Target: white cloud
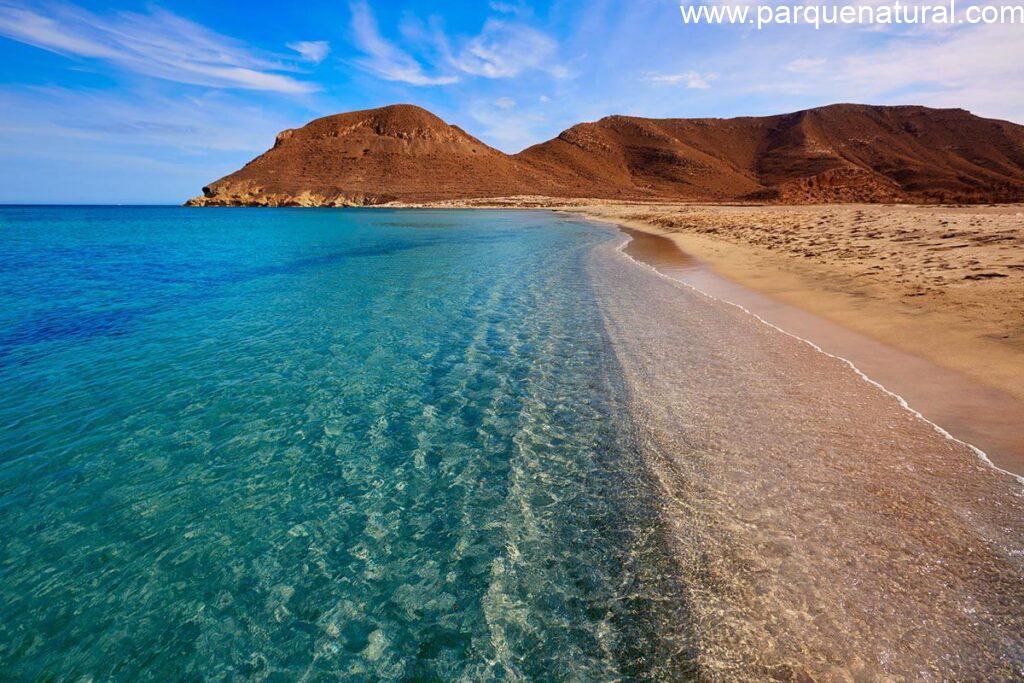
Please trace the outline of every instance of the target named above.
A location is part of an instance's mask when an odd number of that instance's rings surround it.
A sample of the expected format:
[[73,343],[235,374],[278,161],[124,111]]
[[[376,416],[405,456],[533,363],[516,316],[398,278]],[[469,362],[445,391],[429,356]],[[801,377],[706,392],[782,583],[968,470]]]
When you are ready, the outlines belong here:
[[355,43],[367,56],[357,61],[361,67],[385,80],[402,82],[418,86],[446,85],[458,82],[459,78],[455,76],[445,75],[432,76],[427,74],[422,66],[415,58],[381,36],[376,20],[365,0],[354,0],[350,5]]
[[6,86],[0,88],[0,201],[12,202],[109,203],[176,203],[199,193],[199,187],[238,168],[242,163],[272,146],[276,133],[309,116],[303,108],[287,109],[269,106],[265,96],[254,98],[245,93],[223,90],[206,90],[183,96],[178,88],[173,95],[162,95],[160,85],[149,81],[138,92]]
[[[828,67],[795,72],[795,77],[766,59],[758,70],[745,72],[744,85],[733,83],[749,92],[766,92],[776,99],[783,94],[811,97],[819,103],[847,101],[883,104],[920,104],[930,106],[967,108],[977,114],[1019,121],[1024,120],[1024,71],[1019,67],[1024,61],[1024,42],[1019,40],[1020,26],[1006,25],[959,26],[947,31],[929,31],[888,40],[878,45],[842,46],[826,56]],[[750,54],[741,52],[735,55],[738,64],[745,64]]]
[[507,97],[503,97],[496,100],[495,104],[499,109],[506,110],[514,109],[517,104],[515,100],[511,98]]
[[787,71],[795,73],[810,73],[819,72],[829,60],[823,58],[801,58],[789,62],[786,67]]
[[[563,79],[571,76],[568,69],[557,62],[558,44],[548,34],[519,22],[490,18],[476,36],[453,41],[445,34],[440,21],[432,21],[429,30],[413,17],[407,16],[399,26],[406,43],[418,49],[413,52],[383,37],[371,8],[365,0],[350,0],[355,45],[367,56],[356,61],[359,66],[383,79],[423,86],[455,84],[467,76],[495,79],[513,78],[529,71],[541,71],[555,78]],[[524,14],[523,6],[498,2],[491,4],[491,10],[501,13]]]
[[494,79],[515,77],[528,70],[541,70],[561,79],[569,74],[564,68],[556,63],[557,43],[547,34],[527,26],[489,18],[480,34],[470,40],[457,53],[448,55],[453,67],[468,74]]
[[286,43],[288,48],[298,53],[306,61],[315,64],[321,63],[327,56],[330,52],[330,44],[326,41],[299,41],[297,42]]
[[530,8],[522,2],[512,3],[493,0],[488,4],[491,10],[502,14],[519,15],[526,15],[530,14]]
[[0,89],[0,107],[5,113],[0,126],[0,139],[24,139],[28,137],[60,144],[92,142],[114,149],[162,148],[176,155],[205,154],[211,151],[252,153],[261,152],[270,147],[277,132],[294,124],[292,119],[223,92],[213,91],[194,97],[166,97],[150,91],[133,94],[45,87],[9,88]]
[[966,28],[947,36],[945,40],[936,40],[934,34],[918,39],[906,39],[879,50],[867,51],[844,59],[842,76],[855,82],[874,83],[877,87],[892,88],[930,82],[955,87],[970,85],[978,79],[990,81],[1008,78],[1017,82],[1024,80],[1024,71],[1020,70],[1021,60],[1024,56],[1024,45],[1019,40],[1019,27],[991,25]]
[[519,110],[512,112],[498,102],[489,102],[484,99],[469,103],[466,107],[467,112],[474,122],[473,129],[486,142],[506,152],[516,152],[543,139],[538,129],[544,122],[543,118],[535,114]]
[[849,90],[871,93],[887,96],[894,92],[901,92],[901,99],[910,98],[917,102],[937,106],[973,107],[977,113],[1021,120],[1024,116],[1024,43],[1020,39],[1020,25],[979,25],[950,32],[937,40],[935,35],[923,35],[918,39],[905,39],[886,48],[844,58],[837,79]]
[[712,74],[703,75],[695,71],[689,71],[684,73],[674,74],[653,74],[646,77],[645,80],[653,83],[667,85],[685,85],[686,88],[693,89],[708,89],[711,87],[710,82],[717,77]]
[[307,93],[317,90],[316,86],[276,72],[292,70],[289,66],[259,55],[242,43],[161,9],[153,9],[147,14],[125,12],[110,16],[102,16],[70,4],[48,5],[45,12],[16,2],[0,2],[0,35],[57,53],[104,60],[136,73],[182,83],[205,86],[274,91],[288,93]]
[[[978,115],[1024,122],[1024,41],[1020,40],[1021,25],[960,25],[881,37],[838,27],[824,35],[831,39],[818,41],[814,60],[827,60],[820,65],[801,62],[791,48],[796,42],[790,30],[777,36],[759,35],[759,41],[733,47],[716,61],[716,68],[731,74],[726,87],[715,84],[717,92],[739,101],[756,103],[749,109],[731,110],[737,113],[769,113],[839,102],[854,102],[884,105],[909,104],[967,109]],[[810,29],[801,35],[818,36]]]

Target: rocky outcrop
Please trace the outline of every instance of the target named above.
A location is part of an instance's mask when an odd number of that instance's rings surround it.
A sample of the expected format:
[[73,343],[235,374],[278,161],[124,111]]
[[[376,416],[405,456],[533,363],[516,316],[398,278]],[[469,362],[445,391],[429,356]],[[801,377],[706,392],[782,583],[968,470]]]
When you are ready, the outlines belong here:
[[263,187],[250,179],[236,182],[225,182],[203,188],[203,195],[191,199],[186,202],[187,206],[242,206],[267,207],[352,207],[377,205],[395,201],[394,196],[356,193],[345,193],[323,194],[308,190],[303,190],[296,194],[265,191]]

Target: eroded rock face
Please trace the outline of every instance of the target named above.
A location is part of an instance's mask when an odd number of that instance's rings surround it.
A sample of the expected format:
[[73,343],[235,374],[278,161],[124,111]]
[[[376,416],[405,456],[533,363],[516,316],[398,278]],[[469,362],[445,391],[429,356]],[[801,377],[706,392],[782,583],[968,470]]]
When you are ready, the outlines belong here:
[[296,194],[269,192],[254,181],[241,181],[236,183],[229,182],[203,188],[203,195],[186,201],[186,206],[207,207],[211,206],[296,207],[351,207],[379,205],[395,201],[395,197],[387,195],[376,195],[356,193],[345,193],[323,194],[308,190],[304,190]]
[[787,204],[824,203],[893,203],[905,201],[910,197],[895,182],[883,176],[852,166],[848,166],[828,170],[816,175],[785,182],[778,186],[778,200]]
[[320,118],[301,128],[281,131],[271,149],[238,171],[209,185],[189,206],[362,206],[398,201],[415,202],[522,195],[601,198],[712,201],[750,200],[786,203],[946,201],[988,202],[1024,201],[1024,126],[979,118],[963,110],[853,105],[837,105],[777,116],[728,119],[650,119],[616,116],[574,126],[554,139],[514,155],[503,154],[419,107],[399,105]]

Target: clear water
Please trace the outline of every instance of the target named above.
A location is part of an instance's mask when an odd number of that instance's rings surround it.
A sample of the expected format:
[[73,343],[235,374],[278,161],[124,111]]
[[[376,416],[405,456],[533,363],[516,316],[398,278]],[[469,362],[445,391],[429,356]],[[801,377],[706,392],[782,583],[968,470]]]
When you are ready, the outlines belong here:
[[606,229],[541,213],[7,207],[0,217],[0,678],[188,679],[606,679],[687,674],[690,665],[683,594],[661,536],[659,505],[624,409],[625,391],[584,266],[589,251],[620,237]]

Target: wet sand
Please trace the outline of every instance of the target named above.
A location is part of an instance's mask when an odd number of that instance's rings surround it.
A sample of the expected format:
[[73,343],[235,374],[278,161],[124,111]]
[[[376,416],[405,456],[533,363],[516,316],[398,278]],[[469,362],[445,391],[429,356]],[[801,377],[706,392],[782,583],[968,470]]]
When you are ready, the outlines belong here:
[[1024,206],[958,207],[885,205],[756,206],[583,203],[564,209],[625,226],[668,236],[686,251],[712,266],[716,272],[746,287],[829,320],[899,350],[970,377],[977,382],[1024,400]]
[[869,337],[742,286],[719,275],[707,264],[681,250],[677,243],[666,237],[628,228],[622,228],[632,239],[623,251],[637,260],[650,265],[660,272],[721,300],[737,304],[795,336],[812,341],[826,352],[847,359],[868,376],[903,398],[917,411],[958,438],[981,449],[999,467],[1019,475],[1024,474],[1024,402],[1012,395],[981,384],[964,375],[883,344]]
[[1024,502],[1020,481],[987,465],[963,444],[948,438],[843,363],[725,303],[703,295],[634,262],[611,246],[595,250],[589,269],[606,328],[630,390],[630,411],[642,453],[662,491],[663,514],[686,591],[701,680],[1010,680],[1024,676]]
[[[999,466],[1024,475],[1024,343],[1024,205],[977,206],[835,205],[806,206],[669,204],[555,199],[540,197],[510,197],[438,203],[434,206],[550,209],[574,213],[668,239],[695,260],[682,263],[677,253],[660,265],[669,273],[724,300],[736,302],[787,330],[853,362],[873,379],[901,396],[936,423],[988,453]],[[656,257],[663,259],[671,251],[659,242]]]

